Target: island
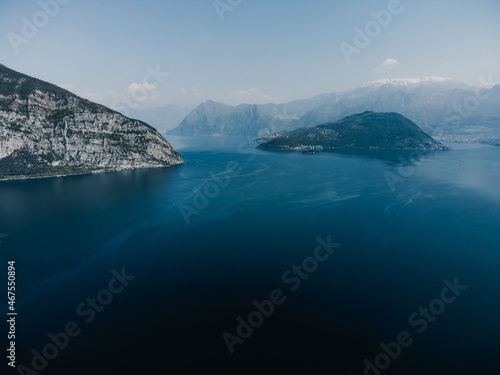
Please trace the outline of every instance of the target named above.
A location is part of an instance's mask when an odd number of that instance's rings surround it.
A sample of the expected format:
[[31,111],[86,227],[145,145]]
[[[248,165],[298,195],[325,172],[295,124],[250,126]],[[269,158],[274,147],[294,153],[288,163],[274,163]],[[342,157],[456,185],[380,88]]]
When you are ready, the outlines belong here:
[[287,151],[301,151],[307,153],[323,150],[336,149],[376,149],[399,150],[448,150],[448,147],[435,140],[424,132],[413,122],[407,118],[397,113],[380,113],[367,111],[362,113],[348,116],[338,121],[330,122],[312,127],[301,128],[272,137],[268,137],[258,140],[260,144],[256,148],[264,150]]

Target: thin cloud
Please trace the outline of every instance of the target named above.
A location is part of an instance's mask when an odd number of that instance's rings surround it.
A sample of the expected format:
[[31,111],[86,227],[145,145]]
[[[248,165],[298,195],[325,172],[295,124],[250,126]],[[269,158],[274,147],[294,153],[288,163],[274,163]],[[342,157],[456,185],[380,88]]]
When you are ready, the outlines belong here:
[[157,86],[153,84],[146,82],[142,83],[134,83],[130,84],[126,90],[129,93],[137,92],[137,91],[145,89],[146,91],[150,91],[155,90]]
[[271,101],[271,96],[264,94],[262,90],[257,88],[250,88],[248,89],[239,89],[235,90],[230,93],[231,100],[236,104],[244,103],[253,104],[263,104],[267,103]]
[[375,70],[376,73],[381,73],[382,71],[389,70],[395,67],[399,64],[398,60],[391,58],[387,58],[382,62],[381,66],[377,67]]
[[112,90],[107,90],[94,92],[88,91],[81,92],[79,95],[87,99],[106,106],[115,110],[122,110],[125,106],[134,109],[144,108],[156,104],[160,98],[159,94],[157,90],[157,85],[146,82],[143,83],[132,83],[122,91]]
[[60,87],[69,91],[70,91],[75,88],[74,84],[70,83],[62,83],[58,85]]

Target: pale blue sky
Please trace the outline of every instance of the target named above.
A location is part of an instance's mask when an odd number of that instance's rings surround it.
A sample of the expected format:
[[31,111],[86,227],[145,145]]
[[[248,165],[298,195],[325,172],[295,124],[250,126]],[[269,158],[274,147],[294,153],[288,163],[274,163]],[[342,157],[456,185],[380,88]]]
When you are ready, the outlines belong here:
[[[355,26],[363,30],[374,18],[370,12],[388,9],[389,0],[220,0],[219,4],[234,4],[220,18],[212,0],[154,0],[150,1],[112,0],[64,0],[55,15],[45,18],[38,0],[2,1],[0,5],[0,62],[16,70],[69,88],[75,93],[107,105],[117,104],[117,99],[136,90],[134,106],[145,107],[171,104],[194,105],[209,99],[235,104],[242,102],[280,102],[309,97],[322,93],[348,90],[368,81],[384,78],[420,77],[430,75],[452,77],[477,86],[479,76],[491,76],[500,83],[500,0],[400,0],[399,14],[392,14],[387,26],[372,29],[373,38],[347,61],[339,46],[344,42],[354,46]],[[36,34],[25,39],[26,43],[18,44],[17,54],[9,38],[9,32],[23,37],[23,17],[40,25]],[[139,92],[148,67],[169,73],[153,90],[154,79]],[[57,0],[41,0],[50,3]]]

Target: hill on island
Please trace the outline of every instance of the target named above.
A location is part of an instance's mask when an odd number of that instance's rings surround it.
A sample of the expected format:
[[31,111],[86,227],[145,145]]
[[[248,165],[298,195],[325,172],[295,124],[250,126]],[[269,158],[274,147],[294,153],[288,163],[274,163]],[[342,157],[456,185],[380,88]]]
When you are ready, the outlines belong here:
[[427,135],[412,121],[397,113],[379,113],[368,111],[362,113],[349,116],[335,122],[330,122],[312,127],[299,129],[279,135],[260,144],[257,148],[265,150],[315,150],[348,148],[353,149],[389,149],[412,150],[443,150],[448,148]]

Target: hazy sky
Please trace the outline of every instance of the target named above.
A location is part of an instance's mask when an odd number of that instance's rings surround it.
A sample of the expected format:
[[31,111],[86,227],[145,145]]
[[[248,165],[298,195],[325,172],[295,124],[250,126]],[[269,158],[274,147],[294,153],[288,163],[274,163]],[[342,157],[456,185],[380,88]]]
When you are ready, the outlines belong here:
[[500,81],[500,0],[400,0],[355,0],[159,0],[151,1],[109,0],[0,0],[0,63],[26,74],[61,85],[82,96],[110,106],[119,107],[127,98],[134,106],[147,107],[171,104],[192,105],[211,99],[231,104],[248,103],[279,102],[310,97],[321,93],[345,91],[365,82],[385,78],[417,77],[430,75],[456,78],[472,85],[479,85],[478,77],[491,75],[495,81]]

